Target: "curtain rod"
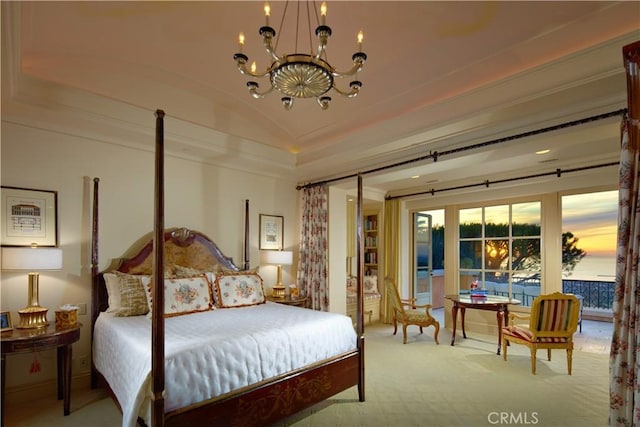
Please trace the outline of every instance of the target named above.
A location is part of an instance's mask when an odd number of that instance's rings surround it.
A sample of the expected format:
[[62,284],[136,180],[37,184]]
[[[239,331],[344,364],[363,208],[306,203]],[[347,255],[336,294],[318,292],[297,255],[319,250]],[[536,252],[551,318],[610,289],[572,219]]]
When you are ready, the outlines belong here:
[[486,180],[480,183],[462,185],[446,188],[436,190],[436,189],[399,195],[385,197],[386,200],[429,194],[433,195],[436,193],[483,186],[488,188],[491,184],[498,184],[548,176],[555,175],[560,178],[563,173],[569,173],[619,165],[619,162],[611,162],[602,164],[566,169],[562,169],[558,168],[554,171],[547,172],[524,176],[491,181],[490,180]]
[[435,151],[423,156],[375,168],[330,179],[300,185],[295,188],[298,190],[313,187],[330,183],[356,177],[360,174],[365,175],[425,160],[432,159],[436,162],[439,157],[458,153],[474,149],[502,143],[518,139],[541,134],[583,124],[616,116],[623,115],[627,112],[627,108],[617,110],[551,126],[510,136],[500,138],[463,147],[447,150],[441,152]]

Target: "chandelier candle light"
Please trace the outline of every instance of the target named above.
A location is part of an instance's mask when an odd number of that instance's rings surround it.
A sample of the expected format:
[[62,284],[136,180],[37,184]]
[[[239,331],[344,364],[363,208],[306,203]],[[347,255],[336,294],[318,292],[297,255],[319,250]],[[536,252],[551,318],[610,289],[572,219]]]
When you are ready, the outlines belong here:
[[[327,4],[322,2],[320,20],[315,32],[318,39],[318,45],[314,54],[311,42],[310,2],[313,6],[314,14],[318,23],[317,10],[313,1],[306,1],[310,46],[310,53],[298,53],[279,55],[276,51],[280,36],[276,39],[274,48],[273,42],[276,32],[269,24],[269,20],[271,9],[267,2],[264,7],[266,24],[259,29],[259,33],[263,40],[263,44],[267,52],[273,61],[269,67],[263,72],[258,72],[255,61],[247,70],[248,56],[242,52],[246,37],[241,32],[239,36],[239,52],[233,55],[239,71],[243,74],[258,78],[269,77],[270,88],[262,93],[258,92],[260,86],[255,80],[246,83],[253,98],[262,98],[275,88],[284,95],[281,100],[286,110],[290,110],[295,98],[315,98],[323,110],[327,109],[331,100],[330,96],[326,95],[331,89],[343,96],[350,98],[354,97],[358,94],[362,84],[357,78],[357,73],[361,71],[368,56],[362,50],[363,34],[362,30],[357,34],[358,51],[352,55],[353,65],[351,69],[345,72],[339,72],[327,61],[325,49],[329,38],[332,34],[332,29],[326,25]],[[344,91],[335,86],[335,77],[356,76],[356,79],[350,82],[350,91]],[[279,31],[281,35],[289,2],[287,1],[285,5]],[[296,51],[300,14],[300,2],[298,2],[298,9],[296,25]]]

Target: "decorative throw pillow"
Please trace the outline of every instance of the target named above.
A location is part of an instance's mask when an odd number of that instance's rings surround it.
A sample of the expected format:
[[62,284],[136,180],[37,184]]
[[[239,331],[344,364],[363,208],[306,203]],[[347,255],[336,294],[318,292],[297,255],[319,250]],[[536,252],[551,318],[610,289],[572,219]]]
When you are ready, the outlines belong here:
[[378,294],[377,280],[377,276],[369,275],[365,276],[364,277],[364,282],[363,280],[364,289],[364,293],[373,294]]
[[120,317],[137,316],[147,314],[149,310],[146,293],[140,279],[140,276],[126,274],[118,272],[115,272],[119,280],[120,308],[115,312],[115,316]]
[[164,312],[166,317],[170,316],[210,310],[212,308],[211,287],[205,275],[201,275],[196,277],[169,279],[164,279],[164,295],[165,303]]
[[119,278],[115,273],[112,272],[108,273],[104,273],[102,278],[104,278],[108,296],[108,307],[106,312],[117,312],[121,305],[120,293],[119,284],[120,283]]
[[[208,280],[211,287],[215,282],[216,272],[220,270],[219,264],[215,264],[208,267],[202,270],[190,267],[186,267],[178,265],[174,265],[174,272],[176,278],[185,278],[198,276],[204,274]],[[215,293],[211,289],[211,294],[214,299],[215,297]],[[211,301],[214,303],[216,301]]]
[[216,296],[216,301],[219,307],[224,308],[247,306],[261,304],[265,302],[262,277],[255,273],[235,272],[237,273],[218,273],[216,276],[215,288]]
[[355,289],[357,286],[357,277],[351,276],[350,275],[347,279],[347,286],[348,290],[351,289]]
[[[164,278],[164,317],[169,317],[197,312],[212,310],[211,286],[205,274],[192,277],[174,278]],[[145,287],[150,308],[152,308],[151,282],[150,279]]]
[[147,301],[148,308],[149,310],[146,316],[147,318],[151,318],[152,314],[152,305],[151,282],[151,276],[143,276],[141,279],[141,283],[145,291],[145,293]]

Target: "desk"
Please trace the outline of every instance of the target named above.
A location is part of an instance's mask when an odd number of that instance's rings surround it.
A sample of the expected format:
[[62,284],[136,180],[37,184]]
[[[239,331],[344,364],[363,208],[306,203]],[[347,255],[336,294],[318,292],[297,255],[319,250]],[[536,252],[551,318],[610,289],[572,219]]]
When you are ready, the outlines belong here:
[[457,320],[457,311],[461,310],[461,322],[463,337],[466,338],[465,325],[464,321],[465,317],[465,312],[467,308],[492,311],[496,311],[498,330],[498,343],[497,354],[500,355],[501,351],[501,334],[504,318],[504,325],[508,327],[508,306],[521,304],[519,300],[513,299],[506,297],[491,295],[484,297],[472,297],[469,295],[447,295],[446,299],[453,301],[452,313],[453,323],[453,330],[451,344],[452,347],[455,343]]
[[80,339],[80,323],[76,327],[62,330],[56,330],[55,325],[51,324],[45,328],[29,329],[15,329],[4,332],[0,335],[1,347],[1,362],[2,388],[1,419],[3,424],[4,417],[6,358],[7,354],[30,352],[57,348],[57,400],[64,400],[63,412],[65,416],[70,414],[70,402],[72,359],[72,344]]

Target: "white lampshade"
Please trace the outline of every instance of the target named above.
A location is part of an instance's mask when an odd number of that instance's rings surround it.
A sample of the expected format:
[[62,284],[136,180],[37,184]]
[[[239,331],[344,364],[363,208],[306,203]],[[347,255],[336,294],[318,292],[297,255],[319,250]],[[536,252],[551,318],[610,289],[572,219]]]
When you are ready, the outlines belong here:
[[2,249],[2,270],[26,270],[30,271],[51,270],[58,270],[62,269],[62,250],[58,248],[43,248],[19,247],[14,248],[6,247]]
[[266,264],[277,265],[291,265],[293,261],[293,251],[262,251],[261,255],[262,263]]

